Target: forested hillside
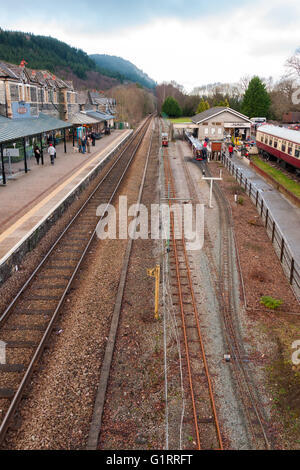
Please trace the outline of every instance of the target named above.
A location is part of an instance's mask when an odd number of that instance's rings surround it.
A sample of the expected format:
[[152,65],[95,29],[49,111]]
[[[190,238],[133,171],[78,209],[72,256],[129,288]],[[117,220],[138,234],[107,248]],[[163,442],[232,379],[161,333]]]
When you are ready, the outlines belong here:
[[[26,33],[10,31],[5,31],[0,28],[0,60],[15,64],[19,64],[24,59],[27,63],[28,67],[34,69],[45,69],[57,74],[64,79],[70,79],[74,81],[78,87],[85,88],[85,80],[87,87],[99,87],[103,89],[107,89],[125,81],[129,81],[136,82],[145,87],[150,88],[155,87],[155,82],[131,63],[120,58],[112,56],[103,55],[89,56],[83,51],[70,46],[65,43],[54,38]],[[97,62],[92,58],[97,57]]]
[[65,43],[51,37],[37,36],[20,32],[16,32],[4,31],[0,29],[0,59],[12,63],[19,64],[23,58],[28,63],[28,67],[35,69],[46,69],[52,72],[55,72],[60,69],[65,69],[66,65],[76,75],[82,79],[86,78],[87,71],[96,71],[97,67],[94,61],[83,51],[69,46]]
[[155,88],[156,84],[149,76],[129,61],[119,57],[102,54],[94,54],[89,57],[94,60],[102,73],[108,72],[118,74],[114,77],[124,81],[124,80],[138,83],[147,88]]

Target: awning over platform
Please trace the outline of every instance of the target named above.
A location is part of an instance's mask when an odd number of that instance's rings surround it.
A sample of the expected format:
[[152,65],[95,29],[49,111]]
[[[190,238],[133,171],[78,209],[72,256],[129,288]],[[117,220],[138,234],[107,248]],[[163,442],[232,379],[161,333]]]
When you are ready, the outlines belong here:
[[74,125],[82,126],[83,125],[88,125],[97,124],[99,121],[96,119],[84,113],[80,112],[74,114],[69,117],[69,122],[70,122]]
[[22,138],[33,136],[47,132],[53,131],[55,130],[64,129],[72,127],[72,123],[63,121],[47,115],[40,113],[39,117],[35,118],[31,118],[15,120],[5,118],[4,122],[2,118],[0,121],[0,143],[15,141]]
[[114,119],[115,119],[115,117],[111,115],[104,113],[103,113],[99,111],[95,111],[91,110],[92,111],[85,111],[86,114],[91,117],[95,119],[99,122],[108,121]]

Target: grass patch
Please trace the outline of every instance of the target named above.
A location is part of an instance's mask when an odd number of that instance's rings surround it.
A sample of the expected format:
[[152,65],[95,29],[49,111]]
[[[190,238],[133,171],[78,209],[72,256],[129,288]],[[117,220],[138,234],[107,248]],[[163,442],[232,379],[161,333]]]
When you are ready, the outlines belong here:
[[273,167],[267,163],[262,161],[259,157],[255,156],[254,155],[251,159],[255,164],[273,178],[273,179],[295,195],[300,198],[300,184],[294,181],[284,174],[279,170]]
[[175,124],[178,123],[178,124],[181,123],[187,123],[192,122],[191,118],[187,117],[181,117],[183,118],[170,119],[170,122]]

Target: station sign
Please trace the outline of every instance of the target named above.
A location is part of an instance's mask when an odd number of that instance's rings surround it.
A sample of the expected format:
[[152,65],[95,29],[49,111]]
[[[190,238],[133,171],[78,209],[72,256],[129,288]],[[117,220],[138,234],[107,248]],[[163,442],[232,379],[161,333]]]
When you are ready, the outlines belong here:
[[232,122],[228,123],[224,122],[224,128],[251,128],[251,123],[239,122]]
[[33,108],[31,108],[30,103],[20,102],[13,102],[12,105],[12,118],[15,119],[24,119],[29,118],[38,117],[37,110]]

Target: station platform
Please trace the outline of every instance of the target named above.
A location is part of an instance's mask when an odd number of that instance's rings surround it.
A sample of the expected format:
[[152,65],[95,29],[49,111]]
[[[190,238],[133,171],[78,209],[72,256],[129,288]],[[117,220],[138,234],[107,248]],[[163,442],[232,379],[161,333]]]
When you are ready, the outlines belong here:
[[54,165],[50,165],[50,156],[45,151],[44,156],[44,165],[37,165],[35,159],[31,159],[28,173],[17,174],[15,179],[9,179],[6,186],[0,186],[0,199],[1,203],[0,218],[0,267],[4,265],[11,256],[58,207],[101,165],[112,155],[123,142],[129,138],[132,130],[115,130],[109,135],[105,136],[101,139],[96,141],[95,147],[91,146],[91,153],[82,154],[74,151],[72,143],[67,143],[67,153],[64,153],[63,143],[56,146],[57,154]]
[[283,195],[267,182],[252,168],[239,157],[233,156],[231,160],[234,164],[252,184],[253,187],[260,191],[261,197],[262,197],[272,216],[289,246],[296,263],[300,266],[300,209],[294,205]]

